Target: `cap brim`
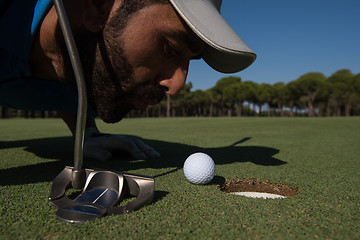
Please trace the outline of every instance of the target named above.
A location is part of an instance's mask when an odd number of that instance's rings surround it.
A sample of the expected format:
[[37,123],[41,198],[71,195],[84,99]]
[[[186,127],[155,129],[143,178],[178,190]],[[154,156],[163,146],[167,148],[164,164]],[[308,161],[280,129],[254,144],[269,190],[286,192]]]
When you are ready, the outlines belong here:
[[220,72],[225,73],[234,73],[243,70],[251,65],[256,60],[256,55],[244,42],[224,19],[219,12],[221,1],[207,0],[169,0],[178,13],[188,25],[206,44],[202,57],[211,67]]

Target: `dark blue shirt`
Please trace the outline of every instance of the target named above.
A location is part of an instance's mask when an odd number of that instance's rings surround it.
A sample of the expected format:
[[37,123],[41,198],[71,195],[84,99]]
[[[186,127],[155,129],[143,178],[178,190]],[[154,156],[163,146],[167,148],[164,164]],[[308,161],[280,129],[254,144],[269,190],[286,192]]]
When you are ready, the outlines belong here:
[[[0,105],[16,109],[31,110],[51,110],[64,111],[73,113],[77,113],[77,90],[75,84],[65,83],[55,81],[38,79],[31,77],[30,55],[33,42],[43,20],[53,5],[52,0],[0,0],[0,99]],[[93,112],[89,107],[89,111],[94,116]]]
[[0,31],[1,35],[0,42],[0,81],[5,81],[17,77],[29,77],[31,74],[31,69],[29,65],[30,54],[33,41],[43,19],[52,5],[52,0],[1,0],[0,5]]

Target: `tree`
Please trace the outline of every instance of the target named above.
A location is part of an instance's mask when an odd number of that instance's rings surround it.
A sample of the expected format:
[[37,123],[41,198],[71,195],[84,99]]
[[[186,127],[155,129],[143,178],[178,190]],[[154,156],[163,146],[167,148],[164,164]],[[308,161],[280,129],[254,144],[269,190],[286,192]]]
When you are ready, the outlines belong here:
[[226,110],[231,108],[231,104],[232,100],[231,99],[230,100],[231,96],[227,96],[224,92],[225,89],[229,86],[236,83],[240,83],[241,82],[241,78],[240,77],[230,76],[229,77],[225,77],[221,79],[216,83],[215,87],[212,88],[215,98],[218,99],[218,100],[220,104],[220,111],[219,115],[225,115],[223,114],[227,111]]
[[191,92],[191,99],[190,97],[193,107],[194,107],[194,111],[196,116],[201,116],[206,114],[205,110],[206,106],[205,106],[207,101],[205,92],[202,90],[196,90],[195,92]]
[[208,113],[209,111],[208,116],[212,117],[214,114],[214,106],[216,103],[216,99],[214,95],[214,91],[211,89],[207,89],[204,93],[205,103],[209,106]]
[[230,85],[224,89],[224,93],[231,99],[232,103],[233,106],[237,106],[237,110],[236,115],[238,116],[242,116],[243,110],[243,105],[245,101],[250,101],[248,100],[253,99],[254,91],[254,83],[250,81],[244,81],[246,82],[241,82],[235,83]]
[[325,83],[326,77],[321,73],[316,72],[312,72],[303,75],[296,80],[298,84],[297,85],[299,88],[300,93],[303,98],[303,99],[307,101],[308,113],[310,117],[316,116],[315,115],[315,103],[320,90],[322,85]]
[[181,116],[186,116],[189,108],[189,103],[187,100],[189,97],[191,91],[192,85],[192,83],[190,82],[186,84],[185,84],[183,88],[181,90],[177,95],[171,97],[172,116],[176,116],[177,114],[176,115],[177,111]]
[[[273,93],[272,99],[272,103],[276,105],[279,112],[280,112],[280,116],[283,116],[283,108],[288,98],[289,100],[289,90],[286,85],[286,84],[282,82],[278,82],[278,83],[273,84],[273,89],[272,93]],[[270,115],[269,113],[268,116]]]
[[272,85],[265,83],[259,84],[255,91],[255,103],[258,105],[259,109],[259,114],[261,114],[262,110],[262,106],[267,103],[267,104],[271,102],[271,100],[273,93],[273,89]]
[[353,83],[354,89],[352,97],[352,106],[353,114],[359,115],[360,113],[360,74],[358,74],[353,77]]
[[238,83],[234,83],[227,86],[223,89],[223,95],[227,97],[224,97],[225,102],[226,100],[225,105],[227,106],[228,110],[228,114],[229,118],[232,114],[231,111],[234,107],[237,100],[238,94],[239,96],[238,90],[238,86],[242,83],[240,82]]
[[168,95],[166,96],[167,102],[166,107],[167,105],[166,110],[166,117],[170,117],[171,103],[171,97],[172,96]]
[[300,100],[301,94],[300,89],[298,86],[299,83],[296,81],[291,81],[286,85],[287,89],[288,95],[286,100],[288,105],[290,109],[290,116],[293,117],[294,115],[294,108],[298,107],[299,109],[300,105]]
[[353,83],[354,77],[351,71],[347,69],[343,69],[336,72],[330,76],[327,80],[330,85],[330,96],[331,100],[334,100],[335,106],[334,105],[336,115],[339,116],[341,115],[341,109],[344,108],[345,116],[350,116],[352,100],[353,98],[352,96],[355,92],[355,87]]

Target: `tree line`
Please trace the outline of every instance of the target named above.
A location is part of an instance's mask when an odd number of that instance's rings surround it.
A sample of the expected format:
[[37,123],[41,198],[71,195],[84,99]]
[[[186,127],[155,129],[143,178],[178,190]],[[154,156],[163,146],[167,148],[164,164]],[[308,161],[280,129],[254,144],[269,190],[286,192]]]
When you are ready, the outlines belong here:
[[263,83],[256,83],[252,81],[242,81],[240,77],[230,76],[218,80],[215,86],[206,90],[201,90],[191,91],[192,86],[191,82],[187,83],[177,96],[169,96],[158,105],[148,107],[145,111],[132,111],[128,117],[143,117],[208,116],[290,116],[307,116],[311,117],[318,116],[349,116],[360,115],[360,74],[353,74],[349,69],[343,69],[333,73],[329,78],[319,72],[313,72],[307,73],[288,83],[278,82],[273,84]]
[[[349,69],[343,69],[334,73],[328,77],[319,72],[313,72],[307,73],[294,80],[287,83],[279,82],[273,84],[263,83],[256,83],[252,81],[242,81],[241,77],[229,76],[218,80],[215,86],[206,90],[201,90],[191,91],[192,87],[192,82],[187,83],[177,96],[167,96],[160,104],[148,107],[144,110],[134,110],[129,113],[127,117],[171,117],[204,116],[212,117],[219,116],[291,116],[307,116],[311,117],[318,116],[351,116],[360,115],[360,74],[353,74]],[[56,112],[46,112],[24,111],[16,110],[0,107],[0,118],[13,117],[27,117],[31,118],[36,117],[58,117]]]

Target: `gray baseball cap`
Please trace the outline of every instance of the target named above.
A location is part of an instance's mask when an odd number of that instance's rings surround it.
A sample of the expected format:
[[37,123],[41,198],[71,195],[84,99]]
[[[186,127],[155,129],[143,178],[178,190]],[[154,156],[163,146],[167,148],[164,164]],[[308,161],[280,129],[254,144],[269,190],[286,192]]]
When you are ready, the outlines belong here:
[[202,57],[213,69],[223,73],[233,73],[241,71],[250,66],[256,60],[256,55],[244,42],[224,19],[221,15],[220,11],[222,0],[168,0],[188,25],[206,44]]

